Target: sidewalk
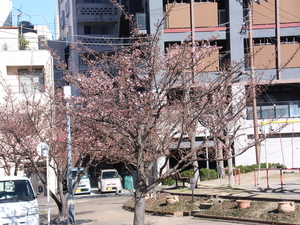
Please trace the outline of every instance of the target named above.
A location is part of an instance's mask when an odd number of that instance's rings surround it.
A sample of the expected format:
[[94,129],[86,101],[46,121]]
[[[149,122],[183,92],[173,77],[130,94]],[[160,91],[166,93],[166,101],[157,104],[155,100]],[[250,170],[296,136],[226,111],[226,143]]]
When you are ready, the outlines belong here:
[[[228,179],[206,181],[202,181],[199,187],[193,193],[198,196],[218,196],[222,198],[229,198],[266,200],[277,201],[291,200],[300,203],[300,179],[299,170],[292,173],[287,173],[283,174],[283,181],[284,185],[282,190],[280,185],[279,172],[273,171],[270,174],[270,184],[268,189],[265,173],[261,172],[258,186],[254,186],[254,173],[241,174],[240,180],[240,184],[236,184],[233,189],[228,187]],[[88,196],[77,196],[75,199],[75,210],[76,224],[83,225],[128,225],[132,224],[133,218],[133,213],[122,209],[122,204],[133,196],[127,193],[113,197],[109,197],[95,193]],[[248,222],[236,221],[235,222],[200,218],[189,217],[155,216],[146,214],[146,225],[165,225],[169,224],[178,225],[208,225],[213,224],[220,225],[241,224],[249,224]],[[174,193],[191,195],[192,193],[189,189],[189,184],[185,188],[172,186],[158,186],[157,191],[161,190]],[[47,205],[45,199],[40,199],[41,224],[47,224]],[[57,208],[53,201],[51,201],[51,220],[57,219]]]
[[[217,196],[225,198],[240,199],[245,199],[270,200],[274,201],[281,200],[292,200],[296,202],[300,203],[300,177],[299,170],[294,170],[296,171],[283,173],[282,180],[283,185],[281,185],[280,179],[280,175],[279,171],[269,171],[269,182],[267,182],[266,171],[261,171],[259,175],[259,184],[255,185],[254,180],[254,172],[243,174],[240,175],[240,184],[238,184],[239,179],[236,177],[236,183],[233,188],[229,188],[228,177],[220,180],[200,181],[200,185],[194,190],[194,195],[201,196]],[[166,192],[182,194],[192,194],[192,190],[189,190],[189,185],[183,188],[172,186],[164,186],[160,188]],[[255,175],[258,177],[258,174]],[[179,186],[183,184],[179,184]]]

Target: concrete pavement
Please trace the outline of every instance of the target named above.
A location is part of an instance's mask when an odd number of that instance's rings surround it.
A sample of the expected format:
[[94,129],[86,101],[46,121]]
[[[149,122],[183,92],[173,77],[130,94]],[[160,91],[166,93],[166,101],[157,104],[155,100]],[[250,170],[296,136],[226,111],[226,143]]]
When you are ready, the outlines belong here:
[[[76,224],[85,225],[133,225],[133,212],[125,211],[122,207],[124,202],[130,199],[133,196],[122,196],[106,197],[99,197],[81,198],[75,199],[75,212]],[[197,225],[211,225],[212,223],[215,225],[231,225],[233,222],[226,222],[214,220],[209,220],[200,218],[188,217],[160,216],[155,216],[146,214],[145,220],[147,225]],[[47,205],[45,201],[40,202],[41,219],[41,224],[47,224]],[[51,204],[51,220],[56,222],[57,215],[57,211],[56,207],[52,201]],[[58,224],[55,222],[51,222],[51,224]],[[238,223],[241,224],[246,224],[244,223]]]
[[[228,188],[228,183],[227,179],[207,181],[201,181],[200,185],[194,192],[195,195],[202,196],[209,196],[213,195],[226,198],[237,198],[241,199],[245,198],[277,201],[288,200],[292,200],[296,202],[300,202],[300,175],[298,170],[293,173],[285,173],[282,178],[283,186],[281,183],[278,171],[274,171],[269,174],[269,180],[264,172],[260,174],[259,184],[255,185],[253,173],[241,174],[240,179],[236,179],[237,183],[234,188]],[[133,213],[122,209],[123,203],[131,198],[132,194],[126,190],[120,195],[116,196],[99,194],[95,189],[90,196],[75,196],[75,212],[76,224],[89,225],[130,225],[133,221]],[[236,222],[215,220],[190,217],[156,216],[146,214],[146,224],[151,225],[165,225],[169,224],[176,225],[191,225],[195,224],[206,225],[250,224],[246,222]],[[177,194],[192,194],[188,186],[184,188],[178,187],[160,186],[159,189]],[[40,204],[41,224],[47,224],[47,204],[44,198],[38,201]],[[51,220],[55,221],[57,217],[57,206],[51,201]],[[54,222],[50,224],[58,224]]]
[[[255,183],[254,178],[254,172],[243,174],[241,174],[239,178],[236,179],[236,183],[233,188],[228,188],[228,177],[221,180],[200,181],[199,187],[194,191],[194,195],[203,196],[214,196],[218,195],[220,197],[236,199],[268,200],[277,201],[285,200],[286,201],[295,201],[296,203],[300,203],[300,174],[298,170],[282,173],[282,177],[280,177],[280,171],[268,171],[268,179],[266,172],[260,172],[259,179],[255,179],[257,183]],[[187,185],[185,188],[176,187],[172,187],[165,187],[164,191],[181,194],[190,194],[192,193]],[[259,176],[256,172],[256,178]]]

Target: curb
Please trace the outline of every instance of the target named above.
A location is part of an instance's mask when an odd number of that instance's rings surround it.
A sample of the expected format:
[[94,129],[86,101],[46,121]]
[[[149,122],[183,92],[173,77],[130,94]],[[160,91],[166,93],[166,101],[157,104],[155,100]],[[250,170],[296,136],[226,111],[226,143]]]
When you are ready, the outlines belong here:
[[[279,201],[283,201],[283,199],[278,198],[266,197],[245,196],[234,196],[211,194],[195,194],[193,195],[197,197],[209,197],[213,196],[214,197],[218,197],[216,196],[226,199],[230,199],[239,200],[239,199],[244,200],[248,200],[265,201],[269,201],[274,202]],[[161,192],[164,193],[180,195],[185,196],[191,196],[194,194],[187,193],[170,192],[166,190],[162,189]],[[285,201],[292,201],[296,203],[300,203],[300,199],[292,199],[284,198],[284,202]]]
[[289,225],[300,225],[297,223],[288,223],[273,221],[266,221],[258,220],[248,219],[232,217],[224,217],[208,215],[194,215],[194,217],[205,218],[211,219],[215,219],[227,221],[236,221],[245,222],[249,222],[257,224],[257,223],[264,224],[268,224]]

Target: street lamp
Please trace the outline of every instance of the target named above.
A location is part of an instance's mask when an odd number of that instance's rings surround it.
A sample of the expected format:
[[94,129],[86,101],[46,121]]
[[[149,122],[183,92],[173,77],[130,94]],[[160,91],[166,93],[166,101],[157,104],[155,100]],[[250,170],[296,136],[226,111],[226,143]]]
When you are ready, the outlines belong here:
[[[73,185],[72,176],[72,153],[71,138],[71,134],[70,117],[68,112],[67,114],[66,120],[67,122],[66,126],[67,128],[67,144],[68,160],[67,179],[67,183],[68,197],[67,201],[68,205],[68,225],[74,225],[75,223],[75,217],[74,202],[74,198],[72,189]],[[64,86],[64,95],[65,99],[67,99],[71,97],[71,86]],[[69,108],[69,104],[67,101],[67,108]]]

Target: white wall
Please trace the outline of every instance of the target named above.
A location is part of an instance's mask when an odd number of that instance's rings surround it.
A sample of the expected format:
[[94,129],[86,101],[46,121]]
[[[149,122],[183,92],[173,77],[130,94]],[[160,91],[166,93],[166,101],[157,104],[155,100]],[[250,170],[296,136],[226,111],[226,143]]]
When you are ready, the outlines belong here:
[[0,51],[13,50],[17,50],[19,49],[18,34],[18,27],[8,27],[4,28],[0,28]]
[[0,26],[10,26],[12,22],[11,19],[10,14],[12,10],[12,1],[6,0],[1,0],[0,15]]
[[[261,127],[260,131],[262,134],[265,127],[266,133],[271,129],[275,129],[280,126],[286,125],[280,132],[281,136],[267,138],[266,140],[261,143],[261,155],[260,159],[261,163],[279,163],[284,165],[288,168],[300,168],[300,151],[299,147],[300,143],[300,138],[295,134],[300,132],[300,119],[289,119],[287,123],[284,122],[287,120],[280,120],[285,123],[273,123],[262,126]],[[249,165],[256,164],[256,155],[255,148],[253,147],[241,155],[235,158],[235,165]],[[248,128],[245,131],[245,135],[240,139],[239,144],[245,145],[247,141],[247,135],[253,134],[253,128],[252,121],[247,121],[244,126]],[[290,134],[292,137],[284,137],[284,134]],[[259,124],[261,124],[261,120]]]

